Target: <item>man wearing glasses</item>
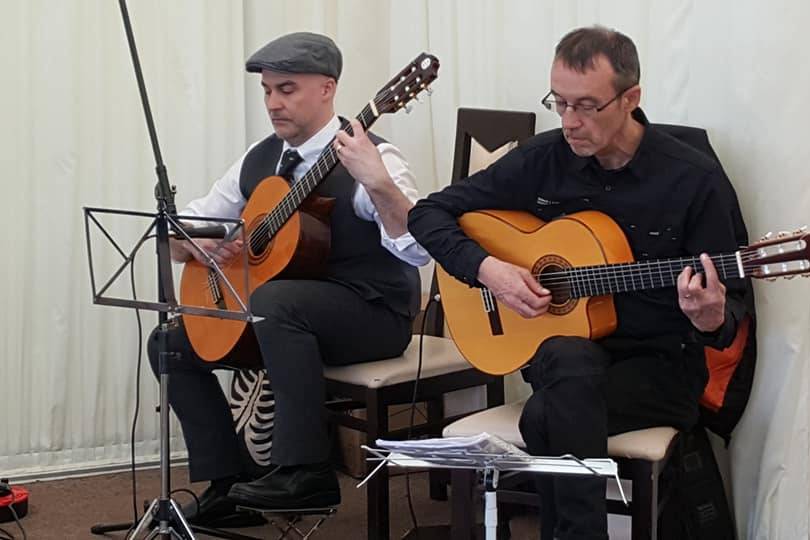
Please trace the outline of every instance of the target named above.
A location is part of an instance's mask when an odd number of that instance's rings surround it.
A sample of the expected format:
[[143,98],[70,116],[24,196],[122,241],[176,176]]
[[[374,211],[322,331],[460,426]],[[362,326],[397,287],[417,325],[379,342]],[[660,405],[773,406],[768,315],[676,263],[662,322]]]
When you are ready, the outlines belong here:
[[[582,458],[606,457],[608,435],[660,425],[689,430],[698,420],[698,401],[708,377],[702,348],[707,344],[720,349],[731,343],[742,312],[742,286],[722,285],[707,254],[737,250],[732,215],[737,203],[718,162],[650,124],[640,108],[639,63],[636,47],[626,35],[601,27],[587,27],[569,32],[557,45],[550,75],[551,89],[541,103],[561,117],[561,128],[536,135],[484,170],[417,203],[409,215],[409,229],[418,242],[452,275],[469,284],[487,286],[502,304],[528,318],[542,316],[548,310],[552,295],[525,269],[493,257],[459,228],[456,220],[462,213],[487,208],[527,211],[546,221],[579,211],[596,210],[609,215],[622,228],[638,261],[700,254],[705,273],[686,268],[679,276],[676,287],[614,295],[618,326],[613,334],[597,342],[577,337],[555,337],[545,341],[521,373],[535,392],[526,403],[519,426],[531,454],[555,456],[570,453]],[[604,479],[545,477],[537,483],[543,502],[541,521],[542,538],[575,539],[607,539],[607,528]]]

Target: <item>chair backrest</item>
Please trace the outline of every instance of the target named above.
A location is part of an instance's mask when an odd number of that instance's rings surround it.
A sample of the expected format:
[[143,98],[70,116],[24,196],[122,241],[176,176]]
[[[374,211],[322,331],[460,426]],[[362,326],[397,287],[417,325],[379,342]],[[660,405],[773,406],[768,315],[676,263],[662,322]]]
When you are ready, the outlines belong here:
[[[487,166],[524,140],[534,135],[536,114],[531,112],[466,108],[458,108],[457,124],[451,183],[455,184]],[[440,336],[444,335],[444,315],[439,305],[425,313],[426,334]],[[434,273],[429,294],[433,298],[438,292],[437,280]]]

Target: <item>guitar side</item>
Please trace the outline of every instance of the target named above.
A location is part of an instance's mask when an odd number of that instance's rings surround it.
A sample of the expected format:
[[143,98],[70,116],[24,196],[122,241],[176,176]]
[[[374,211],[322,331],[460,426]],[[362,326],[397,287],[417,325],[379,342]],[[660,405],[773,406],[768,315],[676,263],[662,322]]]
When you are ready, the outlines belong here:
[[[553,336],[564,335],[595,339],[611,333],[616,327],[615,312],[611,295],[566,300],[555,298],[548,313],[536,318],[526,319],[487,295],[483,289],[471,287],[457,280],[438,267],[437,276],[448,327],[452,337],[463,356],[479,370],[496,375],[509,373],[518,369],[531,359],[542,342]],[[575,267],[632,261],[632,254],[624,236],[616,224],[605,215],[597,212],[582,212],[547,223],[527,213],[515,211],[483,210],[465,214],[458,220],[462,230],[495,257],[528,269],[534,274],[552,271],[558,267]]]

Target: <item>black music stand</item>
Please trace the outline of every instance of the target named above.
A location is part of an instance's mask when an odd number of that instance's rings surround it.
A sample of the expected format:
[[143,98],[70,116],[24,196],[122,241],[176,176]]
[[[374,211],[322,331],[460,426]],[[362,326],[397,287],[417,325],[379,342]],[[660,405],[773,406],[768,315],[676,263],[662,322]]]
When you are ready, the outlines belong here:
[[[89,263],[94,303],[98,304],[158,311],[158,332],[160,391],[160,466],[161,488],[159,497],[155,499],[137,524],[98,525],[90,529],[93,534],[103,534],[117,530],[134,530],[130,538],[136,538],[143,530],[153,528],[147,538],[194,540],[192,529],[213,536],[235,540],[259,540],[253,537],[188,524],[176,502],[171,499],[169,446],[168,362],[180,355],[168,350],[169,314],[187,314],[253,322],[248,298],[241,299],[216,263],[193,241],[192,237],[221,237],[224,241],[244,235],[244,223],[240,220],[216,218],[195,218],[204,221],[217,223],[219,226],[193,230],[184,227],[179,221],[187,221],[183,216],[177,216],[174,198],[175,188],[169,184],[167,171],[161,155],[125,0],[119,0],[120,8],[155,159],[158,181],[154,191],[157,204],[157,213],[149,213],[114,209],[84,208]],[[236,301],[238,309],[213,309],[204,307],[180,305],[175,297],[170,252],[170,230],[176,238],[188,240],[199,253],[205,254],[219,281]],[[156,240],[158,282],[156,302],[105,296],[110,287],[133,261],[140,247],[153,236]],[[125,253],[95,216],[99,214],[110,214],[151,218],[151,223],[130,252]],[[95,224],[123,259],[123,263],[101,289],[97,289],[93,264],[91,234],[91,223]],[[243,254],[245,288],[247,292],[248,265],[247,243]],[[230,231],[226,224],[234,225]]]
[[[196,220],[234,226],[232,230],[223,241],[244,235],[244,221],[231,219],[174,216],[164,211],[153,213],[123,210],[84,207],[85,227],[93,300],[95,304],[157,311],[159,315],[158,335],[160,399],[160,463],[161,491],[159,497],[154,499],[132,533],[131,538],[137,538],[140,533],[154,523],[155,527],[147,538],[180,538],[190,540],[194,538],[192,530],[210,535],[233,540],[258,540],[254,537],[188,524],[176,502],[171,499],[169,441],[169,405],[168,400],[169,362],[178,360],[179,354],[168,350],[168,333],[171,323],[167,314],[187,314],[253,322],[257,319],[250,314],[249,299],[241,299],[235,289],[210,256],[206,255],[225,293],[235,300],[238,310],[214,309],[199,306],[179,304],[175,297],[169,249],[170,228],[174,238],[187,240],[199,253],[205,253],[192,238],[202,231],[207,236],[211,234],[211,227],[198,230],[181,228],[180,219],[187,223]],[[125,270],[133,265],[139,250],[146,241],[156,239],[158,267],[158,301],[113,296],[108,293]],[[144,232],[128,252],[123,249],[102,223],[102,216],[136,217],[150,220]],[[123,260],[101,287],[97,287],[92,230],[98,230]],[[133,523],[98,525],[91,528],[92,534],[103,534],[114,531],[132,529]],[[246,250],[242,253],[244,290],[248,290],[248,255]]]

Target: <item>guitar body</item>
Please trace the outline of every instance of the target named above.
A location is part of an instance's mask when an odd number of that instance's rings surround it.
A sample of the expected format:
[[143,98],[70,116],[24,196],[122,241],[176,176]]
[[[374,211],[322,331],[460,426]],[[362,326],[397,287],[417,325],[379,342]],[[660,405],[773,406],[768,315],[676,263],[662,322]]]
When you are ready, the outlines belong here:
[[[536,318],[527,319],[497,302],[485,289],[470,287],[437,267],[438,282],[447,323],[452,337],[463,356],[476,368],[487,373],[499,375],[515,371],[529,361],[543,342],[553,336],[578,336],[595,340],[610,333],[617,327],[612,295],[575,298],[555,294],[548,312]],[[517,211],[483,210],[465,214],[458,220],[462,229],[493,256],[528,269],[543,282],[543,273],[567,268],[633,261],[632,253],[621,229],[606,215],[593,211],[580,212],[547,223],[528,213]]]
[[[237,258],[223,268],[223,272],[245,306],[249,297],[260,286],[274,278],[314,278],[324,275],[330,245],[329,215],[335,201],[312,194],[291,216],[266,245],[258,248],[252,246],[248,251],[248,277],[246,285],[242,258]],[[218,361],[230,352],[243,336],[248,328],[248,322],[193,315],[183,314],[183,321],[190,341],[196,353],[206,361]],[[238,300],[222,282],[218,284],[221,299],[217,301],[211,289],[212,270],[193,259],[185,263],[181,280],[180,297],[181,304],[237,311],[241,309]],[[282,177],[265,178],[255,189],[241,215],[246,225],[245,239],[262,237],[254,231],[262,226],[263,220],[290,191],[289,184]]]

